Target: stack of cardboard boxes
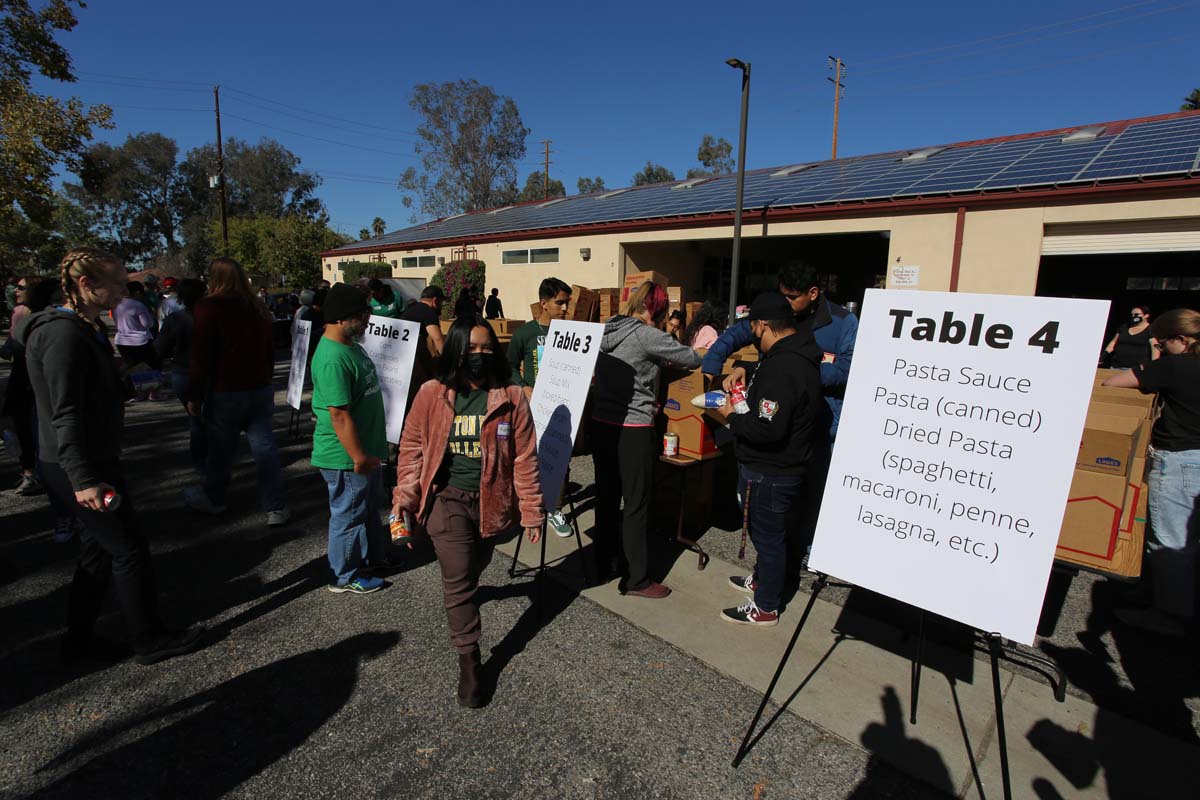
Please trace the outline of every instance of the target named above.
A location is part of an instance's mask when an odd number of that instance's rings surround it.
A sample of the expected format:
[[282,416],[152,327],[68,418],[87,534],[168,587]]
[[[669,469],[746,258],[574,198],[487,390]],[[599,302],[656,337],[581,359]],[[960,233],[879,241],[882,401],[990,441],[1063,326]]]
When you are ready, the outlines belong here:
[[[663,414],[666,419],[666,431],[679,434],[679,456],[683,458],[700,459],[716,453],[719,448],[714,435],[719,423],[700,409],[691,404],[692,399],[706,390],[705,377],[699,368],[679,375],[668,383],[663,406]],[[732,354],[723,367],[722,375],[728,374],[738,362],[751,362],[759,360],[757,350],[751,346]]]
[[1100,369],[1096,378],[1055,557],[1061,560],[1127,577],[1140,576],[1147,512],[1147,487],[1144,479],[1155,398],[1133,389],[1119,389],[1100,385],[1113,372]]

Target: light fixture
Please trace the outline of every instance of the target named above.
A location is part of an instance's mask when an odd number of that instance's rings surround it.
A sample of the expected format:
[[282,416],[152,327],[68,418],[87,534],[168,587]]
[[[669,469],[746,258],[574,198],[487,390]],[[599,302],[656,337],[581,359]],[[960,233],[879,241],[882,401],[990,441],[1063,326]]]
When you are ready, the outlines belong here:
[[444,266],[446,262],[446,261],[445,257],[441,257],[439,256],[437,260],[438,260],[439,267],[440,266]]
[[591,248],[583,247],[579,251],[581,258],[585,261],[589,260],[591,255]]
[[745,70],[747,65],[739,59],[735,58],[726,59],[726,63],[730,66],[736,69],[740,69]]

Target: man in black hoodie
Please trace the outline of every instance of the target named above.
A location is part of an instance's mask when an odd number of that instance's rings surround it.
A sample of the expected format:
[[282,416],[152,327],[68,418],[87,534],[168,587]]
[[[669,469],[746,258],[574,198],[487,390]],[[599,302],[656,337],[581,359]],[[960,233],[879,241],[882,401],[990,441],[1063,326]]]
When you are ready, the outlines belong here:
[[755,298],[748,321],[753,337],[762,357],[747,386],[748,411],[738,414],[729,402],[714,413],[728,422],[735,439],[735,453],[739,466],[739,485],[742,502],[748,505],[750,533],[758,556],[753,574],[729,578],[732,588],[754,596],[741,606],[722,610],[721,619],[738,624],[768,626],[777,624],[785,578],[789,519],[798,516],[792,511],[804,498],[802,490],[812,461],[826,441],[828,407],[823,402],[819,367],[823,354],[806,326],[799,328],[786,298],[778,292],[766,292]]
[[114,363],[111,345],[95,321],[102,310],[114,308],[125,296],[126,270],[117,257],[91,247],[69,251],[61,265],[65,304],[32,314],[17,331],[17,342],[25,349],[30,379],[36,399],[39,430],[39,467],[49,490],[64,506],[73,507],[82,526],[80,555],[68,602],[68,621],[61,652],[64,662],[119,656],[121,648],[93,637],[93,629],[111,581],[139,664],[149,664],[199,648],[201,637],[198,627],[174,633],[168,631],[160,618],[148,543],[138,524],[120,462],[125,390]]

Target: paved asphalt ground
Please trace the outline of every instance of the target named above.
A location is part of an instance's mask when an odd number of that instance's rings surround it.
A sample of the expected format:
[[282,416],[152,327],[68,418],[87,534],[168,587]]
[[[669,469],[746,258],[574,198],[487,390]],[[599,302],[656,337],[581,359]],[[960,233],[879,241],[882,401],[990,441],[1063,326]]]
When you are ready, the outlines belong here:
[[[448,645],[436,563],[420,551],[384,592],[368,596],[335,595],[326,591],[325,528],[328,519],[325,487],[307,461],[306,441],[285,442],[286,408],[276,417],[294,522],[270,531],[257,509],[253,465],[246,458],[237,468],[227,514],[203,519],[181,509],[178,490],[192,479],[186,464],[184,422],[176,402],[159,402],[129,407],[125,459],[141,519],[150,533],[165,612],[174,623],[201,622],[210,629],[205,650],[155,666],[58,667],[54,658],[77,544],[53,545],[44,498],[0,497],[0,797],[72,798],[363,797],[462,798],[927,798],[941,795],[816,726],[787,713],[738,771],[728,766],[759,695],[597,606],[548,582],[544,612],[532,608],[528,581],[511,581],[498,561],[485,574],[484,657],[499,686],[489,707],[471,712],[455,705],[456,658]],[[101,631],[119,637],[121,622],[110,606]],[[15,463],[0,455],[0,481],[15,482]]]

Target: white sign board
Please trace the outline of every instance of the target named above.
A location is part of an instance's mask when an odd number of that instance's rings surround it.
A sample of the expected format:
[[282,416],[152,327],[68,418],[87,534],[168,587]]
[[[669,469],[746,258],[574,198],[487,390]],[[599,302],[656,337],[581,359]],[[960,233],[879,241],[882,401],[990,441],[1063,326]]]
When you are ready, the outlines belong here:
[[368,319],[366,331],[361,341],[362,346],[375,365],[382,392],[385,410],[387,440],[392,443],[399,443],[401,435],[420,330],[419,323],[373,316]]
[[558,320],[553,320],[548,331],[531,400],[531,408],[536,432],[540,483],[545,505],[548,510],[557,510],[563,485],[589,390],[604,330],[604,324]]
[[887,288],[914,288],[919,286],[920,278],[920,266],[916,265],[910,265],[896,264],[892,266],[891,277]]
[[983,630],[1032,645],[1065,507],[1109,310],[1107,301],[909,291],[867,290],[854,356],[809,567]]
[[287,389],[287,404],[298,411],[300,410],[304,385],[306,377],[308,351],[311,334],[311,322],[303,320],[296,320],[293,325],[291,359]]

